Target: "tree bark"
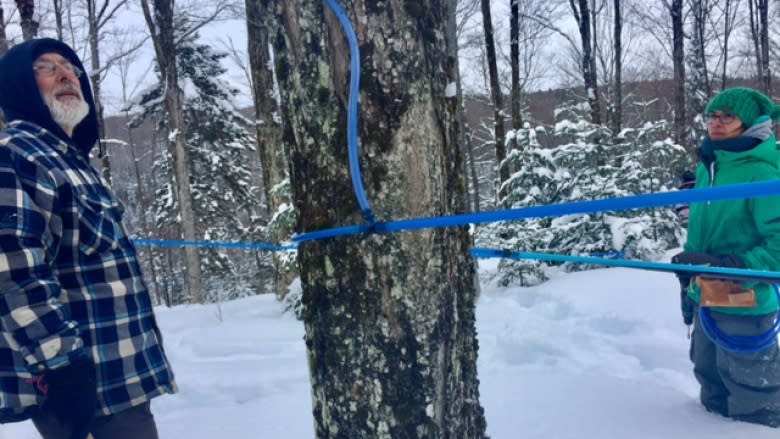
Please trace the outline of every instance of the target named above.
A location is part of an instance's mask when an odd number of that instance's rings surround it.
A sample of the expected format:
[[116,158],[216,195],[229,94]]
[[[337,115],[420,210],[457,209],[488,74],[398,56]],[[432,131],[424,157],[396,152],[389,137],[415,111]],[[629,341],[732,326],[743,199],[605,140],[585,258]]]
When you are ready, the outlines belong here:
[[58,41],[64,41],[63,36],[63,19],[62,21],[63,13],[63,0],[52,0],[53,9],[53,13],[55,20],[55,29]]
[[[298,249],[316,436],[320,438],[412,438],[483,438],[485,433],[484,415],[479,400],[476,368],[477,346],[474,316],[476,274],[466,227],[404,233],[345,237],[302,244]],[[347,13],[355,27],[361,51],[360,160],[368,197],[379,220],[450,214],[464,210],[461,151],[456,142],[459,130],[457,94],[445,92],[455,86],[457,64],[450,54],[444,27],[450,2],[425,2],[355,0],[347,3]],[[290,125],[292,189],[299,211],[297,231],[306,232],[363,221],[351,186],[345,146],[349,53],[344,34],[336,19],[322,2],[281,1],[277,19],[285,31],[283,38],[275,38],[277,75],[281,82],[285,123]]]
[[[248,51],[250,62],[256,120],[257,143],[262,169],[263,184],[269,216],[274,214],[284,204],[290,203],[289,198],[272,189],[288,178],[288,160],[283,146],[280,110],[276,97],[274,75],[271,57],[270,36],[276,33],[277,24],[270,4],[264,1],[246,0]],[[288,293],[290,283],[298,276],[297,269],[283,265],[281,258],[274,254],[275,275],[274,287],[277,297],[282,298]],[[293,230],[279,230],[270,238],[275,242],[286,239],[292,234]]]
[[751,35],[751,38],[755,55],[756,70],[758,78],[763,78],[763,72],[762,51],[761,47],[759,23],[757,7],[757,0],[748,0],[749,12],[749,23]]
[[577,21],[582,48],[582,58],[581,63],[586,95],[591,111],[591,122],[594,124],[601,124],[601,114],[598,85],[597,80],[597,73],[591,33],[592,29],[590,13],[589,0],[578,0],[578,4],[571,0],[570,4],[576,21]]
[[[100,17],[97,9],[96,0],[86,0],[88,28],[88,35],[90,54],[91,70],[92,70],[90,78],[92,85],[98,125],[99,138],[98,143],[98,155],[101,162],[103,176],[110,184],[112,180],[111,173],[111,165],[106,143],[104,112],[101,94],[101,68],[99,44]],[[101,10],[105,10],[109,3],[109,0],[106,1]]]
[[675,143],[684,146],[693,157],[695,145],[686,143],[686,113],[685,90],[685,76],[683,10],[683,0],[672,0],[670,7],[670,14],[672,22],[673,44],[673,72],[675,88],[674,91],[674,119],[673,126]]
[[9,47],[5,27],[5,20],[4,11],[1,4],[0,7],[0,56],[4,55],[8,51]]
[[617,135],[622,130],[622,101],[623,97],[622,90],[622,21],[621,0],[614,0],[614,67],[615,71],[614,75],[615,87],[614,110],[612,121],[612,127],[613,135]]
[[22,31],[24,41],[26,41],[36,37],[39,25],[34,19],[35,4],[34,0],[15,0],[20,16],[20,24]]
[[522,128],[521,99],[520,78],[520,44],[519,27],[520,23],[519,12],[519,0],[510,0],[510,50],[511,72],[511,108],[512,128],[515,130]]
[[691,3],[691,10],[693,18],[693,29],[692,54],[697,67],[692,70],[691,74],[697,77],[696,84],[708,99],[713,95],[706,53],[705,42],[707,38],[706,32],[707,24],[711,18],[711,6],[707,0],[693,0]]
[[725,0],[724,11],[723,55],[721,83],[721,90],[724,90],[727,86],[728,77],[727,76],[728,69],[727,69],[729,58],[729,53],[730,35],[733,29],[734,18],[732,11],[732,0]]
[[[165,87],[164,103],[167,115],[168,146],[174,161],[175,176],[181,219],[183,239],[189,241],[196,241],[195,224],[192,206],[188,155],[185,143],[183,107],[183,93],[178,84],[173,23],[173,0],[153,0],[154,10],[154,19],[149,11],[148,0],[142,0],[145,18],[153,40],[157,61]],[[191,246],[185,247],[186,273],[189,296],[194,303],[203,303],[204,298],[198,248]]]
[[759,29],[759,41],[760,53],[758,57],[761,64],[761,74],[760,78],[763,90],[768,96],[772,96],[772,87],[771,78],[772,76],[769,57],[770,45],[768,27],[768,8],[769,10],[768,0],[757,0],[757,6]]
[[496,145],[495,145],[499,179],[497,186],[498,199],[502,198],[501,197],[500,189],[504,182],[508,180],[509,174],[508,168],[501,164],[506,159],[505,130],[503,116],[503,98],[498,76],[496,54],[490,6],[490,0],[481,0],[483,23],[489,78],[493,108],[494,118],[494,134]]

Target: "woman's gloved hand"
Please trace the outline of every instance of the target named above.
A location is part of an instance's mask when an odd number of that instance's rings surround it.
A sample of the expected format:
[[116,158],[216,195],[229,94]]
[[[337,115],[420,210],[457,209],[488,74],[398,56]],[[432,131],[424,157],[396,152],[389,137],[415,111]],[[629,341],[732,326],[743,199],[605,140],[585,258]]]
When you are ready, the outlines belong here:
[[[717,256],[702,252],[690,252],[684,251],[672,257],[671,262],[676,264],[699,265],[729,268],[746,268],[744,263],[737,255],[731,255]],[[698,274],[694,271],[678,271],[674,273],[679,279],[682,289],[686,289],[690,283],[690,279]]]

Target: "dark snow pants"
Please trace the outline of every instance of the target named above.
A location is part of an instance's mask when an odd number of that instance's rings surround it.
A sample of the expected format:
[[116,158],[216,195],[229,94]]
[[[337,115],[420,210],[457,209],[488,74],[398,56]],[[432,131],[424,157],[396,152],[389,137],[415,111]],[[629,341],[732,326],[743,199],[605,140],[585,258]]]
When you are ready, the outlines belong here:
[[[697,307],[695,314],[693,335],[691,340],[690,357],[694,365],[694,373],[701,386],[700,399],[707,410],[742,421],[780,427],[780,350],[777,343],[758,353],[733,353],[716,346],[706,335],[702,329]],[[711,315],[719,330],[727,335],[750,336],[764,333],[772,327],[776,314],[760,316],[739,316],[724,314],[713,311]]]
[[[150,408],[151,403],[147,402],[110,416],[100,416],[93,421],[90,431],[94,439],[157,439],[158,435],[153,415]],[[45,411],[33,417],[33,423],[44,439],[71,439],[71,427],[62,423],[50,413]]]

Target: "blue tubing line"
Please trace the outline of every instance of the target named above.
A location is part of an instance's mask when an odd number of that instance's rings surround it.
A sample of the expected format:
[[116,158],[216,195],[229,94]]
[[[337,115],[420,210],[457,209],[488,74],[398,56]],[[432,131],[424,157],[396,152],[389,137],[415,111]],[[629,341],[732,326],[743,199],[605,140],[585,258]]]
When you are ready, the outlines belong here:
[[[780,317],[776,316],[774,325],[767,332],[753,336],[744,336],[728,335],[719,330],[711,316],[710,309],[699,306],[699,317],[703,331],[709,340],[721,348],[730,352],[737,353],[755,353],[760,352],[768,348],[777,343],[777,337],[780,332]],[[780,290],[777,284],[773,284],[773,289],[780,302]]]
[[226,242],[198,241],[169,240],[149,239],[145,239],[133,238],[132,242],[138,246],[177,247],[194,247],[217,248],[228,248],[233,249],[256,250],[285,251],[296,250],[298,246],[292,245],[278,245],[263,243]]
[[341,24],[346,36],[350,50],[351,63],[347,126],[348,153],[351,178],[359,206],[365,219],[369,224],[373,224],[375,220],[363,186],[357,148],[357,125],[360,67],[360,57],[357,39],[350,22],[344,11],[336,0],[324,0]]
[[[765,271],[719,267],[693,266],[692,265],[613,259],[608,256],[572,256],[533,252],[514,252],[504,249],[472,248],[472,256],[479,258],[505,258],[517,260],[528,259],[589,264],[640,269],[665,272],[677,272],[681,271],[702,274],[714,274],[736,278],[745,278],[780,283],[780,273]],[[176,247],[185,247],[189,246],[211,248],[223,248],[253,250],[284,251],[297,251],[297,245],[278,245],[262,243],[166,240],[133,238],[133,244],[140,246]]]
[[700,274],[724,275],[735,278],[748,278],[765,282],[773,282],[780,283],[780,273],[768,271],[719,267],[653,262],[619,259],[611,259],[588,256],[574,256],[532,252],[515,252],[507,250],[482,248],[476,248],[471,249],[473,255],[478,258],[504,258],[517,260],[529,259],[534,260],[545,260],[559,262],[566,262],[629,268],[666,272],[690,272]]
[[780,180],[739,184],[717,187],[654,193],[614,198],[564,203],[497,211],[436,217],[417,218],[387,222],[378,222],[372,226],[364,225],[356,225],[327,229],[305,233],[292,237],[292,241],[298,243],[350,235],[360,234],[369,232],[384,233],[424,229],[429,228],[457,226],[522,219],[636,209],[687,203],[736,199],[750,198],[774,195],[780,195]]

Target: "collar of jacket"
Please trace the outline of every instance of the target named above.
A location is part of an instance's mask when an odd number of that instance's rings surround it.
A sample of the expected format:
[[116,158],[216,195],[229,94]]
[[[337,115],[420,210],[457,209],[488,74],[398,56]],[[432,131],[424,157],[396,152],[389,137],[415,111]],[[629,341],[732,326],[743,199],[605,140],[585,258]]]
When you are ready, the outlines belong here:
[[8,128],[27,132],[31,135],[41,140],[63,154],[67,154],[70,147],[73,148],[77,151],[77,149],[61,139],[60,137],[49,131],[45,128],[30,122],[19,120],[14,120],[8,124]]
[[706,137],[702,142],[698,150],[699,155],[704,163],[710,165],[715,159],[715,151],[740,152],[749,151],[762,143],[765,139],[744,135],[738,136],[740,137],[724,140],[717,141]]

